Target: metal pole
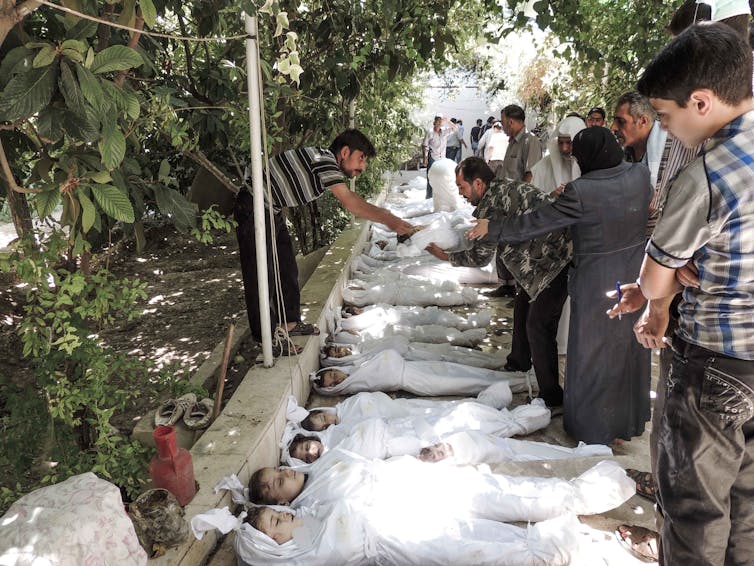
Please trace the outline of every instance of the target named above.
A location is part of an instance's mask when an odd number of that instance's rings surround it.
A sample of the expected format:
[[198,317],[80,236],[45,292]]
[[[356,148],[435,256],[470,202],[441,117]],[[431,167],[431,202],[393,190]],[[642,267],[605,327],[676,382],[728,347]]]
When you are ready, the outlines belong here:
[[248,36],[246,43],[247,65],[247,79],[249,102],[251,165],[253,196],[253,213],[255,233],[258,282],[258,293],[261,322],[263,362],[265,367],[272,367],[274,360],[272,354],[272,341],[270,316],[267,253],[265,226],[265,213],[263,191],[263,172],[261,134],[260,86],[258,78],[258,60],[257,37],[258,29],[256,17],[245,14],[245,29]]
[[[348,127],[352,129],[355,128],[355,99],[351,99],[348,104],[349,120],[349,125]],[[350,188],[351,192],[355,192],[355,178],[350,178]]]

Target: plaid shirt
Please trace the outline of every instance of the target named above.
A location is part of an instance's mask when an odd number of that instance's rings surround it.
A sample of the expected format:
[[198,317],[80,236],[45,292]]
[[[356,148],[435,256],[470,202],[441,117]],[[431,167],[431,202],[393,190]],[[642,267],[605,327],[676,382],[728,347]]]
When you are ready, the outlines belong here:
[[684,169],[670,188],[661,218],[647,247],[648,255],[663,266],[677,269],[692,259],[699,271],[700,288],[685,288],[680,308],[679,335],[686,341],[735,358],[754,360],[754,111],[750,111],[725,126],[705,143],[701,156]]
[[[518,244],[497,245],[497,243],[479,240],[472,242],[472,249],[449,253],[449,260],[453,266],[484,266],[490,262],[496,250],[501,254],[504,264],[533,301],[552,281],[570,261],[573,255],[572,243],[567,230],[561,230],[542,237]],[[491,219],[524,214],[552,202],[552,198],[532,185],[517,181],[497,178],[492,181],[480,200],[473,214],[477,218]]]

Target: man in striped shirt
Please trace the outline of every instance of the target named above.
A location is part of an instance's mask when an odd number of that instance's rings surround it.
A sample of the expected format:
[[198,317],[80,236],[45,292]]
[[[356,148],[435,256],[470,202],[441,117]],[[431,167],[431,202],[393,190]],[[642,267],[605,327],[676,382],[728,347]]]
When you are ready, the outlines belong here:
[[754,552],[754,519],[749,498],[754,489],[754,256],[754,154],[754,103],[751,92],[751,52],[748,44],[725,24],[693,26],[680,35],[648,65],[638,90],[649,97],[663,125],[688,148],[704,142],[701,156],[681,172],[670,190],[662,214],[649,243],[639,282],[641,291],[649,300],[663,299],[680,290],[674,271],[692,260],[699,273],[699,287],[683,289],[678,332],[673,341],[674,354],[666,385],[665,403],[658,433],[658,502],[664,517],[661,544],[661,563],[673,564],[687,562],[696,564],[749,563]]
[[[329,148],[309,147],[287,151],[270,159],[270,187],[271,201],[265,204],[273,208],[273,223],[270,227],[269,216],[265,215],[269,277],[271,320],[279,322],[290,335],[319,334],[318,328],[300,321],[300,292],[298,284],[298,273],[292,241],[281,212],[283,208],[304,205],[315,200],[330,190],[346,209],[358,217],[381,223],[400,234],[410,234],[413,230],[412,225],[382,208],[372,205],[350,189],[347,183],[348,179],[355,178],[365,170],[368,160],[377,154],[370,140],[357,129],[349,129],[337,136]],[[243,189],[236,199],[235,214],[246,303],[251,333],[255,340],[261,342],[261,321],[258,292],[255,238],[251,193]],[[273,267],[273,244],[278,258],[281,294],[277,295]],[[274,348],[274,355],[289,355],[297,353],[293,345],[285,344]]]

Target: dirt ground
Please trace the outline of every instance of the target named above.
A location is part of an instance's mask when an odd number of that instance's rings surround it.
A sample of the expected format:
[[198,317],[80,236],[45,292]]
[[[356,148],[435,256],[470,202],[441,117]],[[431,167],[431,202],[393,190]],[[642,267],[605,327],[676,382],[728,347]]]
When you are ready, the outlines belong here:
[[[217,233],[213,244],[201,244],[191,237],[178,233],[168,225],[147,230],[147,248],[140,254],[136,253],[132,242],[125,242],[107,257],[99,257],[117,277],[138,278],[147,283],[147,298],[137,306],[143,314],[137,319],[102,332],[104,342],[119,351],[154,361],[153,374],[163,367],[172,371],[176,380],[188,379],[226,335],[229,323],[235,315],[245,316],[241,275],[235,233]],[[0,375],[9,376],[18,383],[28,383],[33,379],[28,364],[21,356],[21,343],[15,331],[23,315],[21,290],[14,287],[12,279],[6,276],[0,283]],[[128,434],[138,418],[154,406],[155,399],[144,398],[138,400],[126,414],[113,416],[112,424],[122,432]],[[231,361],[228,373],[229,382],[224,397],[233,393],[234,381],[245,374],[248,364],[245,360],[255,357],[250,344],[243,344],[241,350],[244,360]]]

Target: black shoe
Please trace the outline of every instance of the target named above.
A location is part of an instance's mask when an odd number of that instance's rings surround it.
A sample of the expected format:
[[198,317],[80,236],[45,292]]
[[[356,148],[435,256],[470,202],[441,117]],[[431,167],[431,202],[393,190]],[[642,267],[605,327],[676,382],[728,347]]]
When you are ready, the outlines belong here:
[[483,294],[488,297],[493,298],[512,297],[516,297],[516,289],[514,285],[501,285],[496,289],[492,291]]

